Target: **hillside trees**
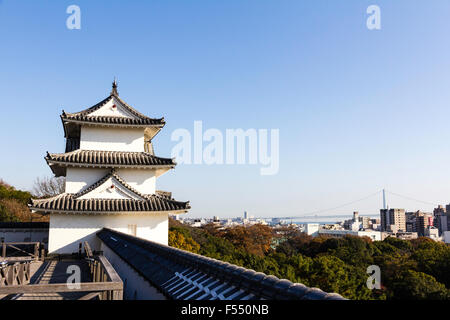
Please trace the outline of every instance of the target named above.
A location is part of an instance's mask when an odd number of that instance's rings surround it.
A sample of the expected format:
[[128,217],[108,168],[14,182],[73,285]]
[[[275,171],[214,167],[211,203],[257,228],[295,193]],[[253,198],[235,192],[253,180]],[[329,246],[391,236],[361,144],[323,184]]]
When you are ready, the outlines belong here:
[[18,190],[6,183],[2,180],[0,180],[0,222],[23,222],[44,221],[48,221],[48,217],[41,215],[37,213],[32,213],[29,209],[27,205],[31,197],[32,196],[30,192]]

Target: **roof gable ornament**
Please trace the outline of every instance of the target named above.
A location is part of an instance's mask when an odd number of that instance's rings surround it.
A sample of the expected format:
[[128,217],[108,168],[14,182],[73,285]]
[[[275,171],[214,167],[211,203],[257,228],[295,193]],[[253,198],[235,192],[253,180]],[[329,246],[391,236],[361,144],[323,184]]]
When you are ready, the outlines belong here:
[[[116,78],[114,78],[110,95],[102,101],[91,107],[76,113],[67,113],[63,111],[61,117],[66,131],[66,126],[68,122],[84,124],[84,123],[124,127],[154,127],[153,136],[157,134],[161,128],[165,125],[164,117],[160,118],[150,118],[139,112],[129,105],[119,97],[117,89],[118,86]],[[121,114],[112,114],[100,112],[95,113],[104,107],[106,104],[109,111],[121,111]]]
[[112,84],[112,88],[111,95],[117,96],[119,95],[117,89],[118,85],[117,84],[116,78],[114,78],[114,80]]

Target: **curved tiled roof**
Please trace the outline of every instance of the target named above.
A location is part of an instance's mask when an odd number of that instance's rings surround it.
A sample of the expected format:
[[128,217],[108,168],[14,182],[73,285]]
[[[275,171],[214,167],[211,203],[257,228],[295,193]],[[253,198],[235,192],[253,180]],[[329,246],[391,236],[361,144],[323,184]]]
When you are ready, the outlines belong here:
[[58,163],[67,165],[74,164],[80,164],[101,165],[110,167],[143,166],[168,166],[172,167],[176,165],[173,159],[158,157],[145,152],[134,152],[112,151],[86,150],[79,150],[81,149],[61,154],[53,153],[48,153],[45,158],[48,163]]
[[105,228],[96,234],[103,243],[169,299],[182,300],[345,300],[337,293],[327,293],[317,288],[310,288],[302,284],[289,281],[224,262],[157,243]]
[[[142,114],[130,106],[125,102],[115,93],[111,93],[108,97],[95,105],[82,111],[75,113],[67,113],[63,111],[61,119],[66,122],[83,122],[96,124],[113,125],[138,126],[164,126],[165,123],[164,118],[150,118]],[[90,114],[101,108],[103,106],[113,98],[117,99],[127,111],[136,116],[134,118],[111,116],[91,116]]]
[[190,209],[189,202],[180,202],[164,198],[157,195],[148,195],[145,200],[123,199],[103,199],[99,198],[85,199],[77,199],[74,194],[63,193],[63,194],[47,199],[31,199],[29,206],[31,210],[42,212],[64,212],[80,214],[100,213],[104,214],[115,213],[140,212],[162,212],[185,211]]
[[[83,190],[75,194],[71,193],[64,193],[51,198],[41,199],[31,199],[29,205],[31,210],[42,212],[66,212],[83,214],[88,213],[106,213],[147,212],[162,212],[187,211],[190,207],[189,202],[180,202],[158,194],[143,194],[133,188],[112,170],[112,171],[95,183]],[[115,178],[120,185],[141,198],[143,200],[129,199],[80,198],[97,188],[107,181],[110,178]]]

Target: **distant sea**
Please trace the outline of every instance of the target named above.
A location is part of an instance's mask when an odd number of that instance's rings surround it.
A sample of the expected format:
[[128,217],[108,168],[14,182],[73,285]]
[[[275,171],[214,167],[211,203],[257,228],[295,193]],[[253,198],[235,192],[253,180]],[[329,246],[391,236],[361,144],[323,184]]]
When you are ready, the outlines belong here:
[[[341,222],[350,219],[354,216],[350,215],[337,215],[335,216],[321,216],[323,217],[318,216],[304,217],[289,219],[281,219],[284,223],[305,224],[309,223],[326,224],[332,224]],[[372,218],[379,218],[379,215],[359,215],[362,216],[366,216]],[[269,222],[271,221],[270,217],[269,219],[265,220]]]

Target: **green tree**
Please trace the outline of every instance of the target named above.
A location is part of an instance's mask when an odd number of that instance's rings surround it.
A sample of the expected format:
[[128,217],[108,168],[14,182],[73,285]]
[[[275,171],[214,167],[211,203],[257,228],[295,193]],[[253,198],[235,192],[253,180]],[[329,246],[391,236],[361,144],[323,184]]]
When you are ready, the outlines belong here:
[[423,300],[427,299],[442,300],[449,299],[449,293],[445,286],[437,281],[435,278],[425,273],[412,270],[406,270],[396,277],[391,286],[392,295],[391,299],[406,299]]
[[200,245],[194,241],[191,237],[186,237],[180,232],[176,230],[169,230],[169,246],[171,246],[177,248],[195,253],[199,253]]

